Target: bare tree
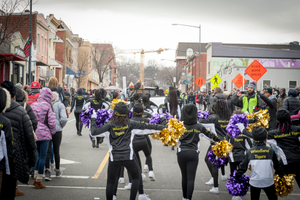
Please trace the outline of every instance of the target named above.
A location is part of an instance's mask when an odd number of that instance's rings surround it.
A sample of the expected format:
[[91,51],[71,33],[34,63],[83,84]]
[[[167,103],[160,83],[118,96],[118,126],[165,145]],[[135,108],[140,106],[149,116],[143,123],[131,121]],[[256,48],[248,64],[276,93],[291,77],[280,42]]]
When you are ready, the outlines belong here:
[[123,87],[123,76],[127,77],[126,78],[126,87],[128,87],[131,82],[134,83],[136,83],[138,79],[139,75],[139,65],[135,63],[135,60],[124,57],[119,57],[118,59],[117,66],[118,64],[117,76],[117,80],[120,86]]
[[[88,66],[92,64],[89,61],[89,54],[86,52],[84,52],[78,55],[78,78],[76,78],[76,82],[78,87],[81,87],[81,84],[84,79],[88,78],[89,75],[92,71],[92,66]],[[84,73],[82,76],[81,73],[83,70],[84,72]]]
[[[161,67],[159,72],[157,74],[157,79],[160,81],[165,82],[169,85],[174,85],[173,78],[176,77],[176,67]],[[177,72],[177,79],[175,84],[179,84],[180,78],[181,78],[181,74]]]
[[100,44],[96,43],[98,44],[93,44],[93,47],[91,51],[92,53],[92,57],[94,64],[94,66],[98,73],[99,78],[99,82],[103,84],[104,77],[107,72],[115,66],[116,66],[116,62],[115,59],[116,55],[113,48],[112,44]]

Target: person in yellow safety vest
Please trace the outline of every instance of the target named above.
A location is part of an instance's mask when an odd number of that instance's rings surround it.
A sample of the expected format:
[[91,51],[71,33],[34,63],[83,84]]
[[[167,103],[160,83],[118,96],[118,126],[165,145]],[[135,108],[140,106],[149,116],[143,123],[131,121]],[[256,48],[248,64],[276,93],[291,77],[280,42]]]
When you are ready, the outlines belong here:
[[255,91],[256,87],[256,83],[257,82],[253,81],[248,85],[247,92],[242,98],[242,93],[240,92],[236,93],[238,94],[233,95],[233,104],[237,106],[242,108],[242,112],[248,113],[251,114],[251,113],[260,109],[264,108],[264,104],[259,95],[258,97]]

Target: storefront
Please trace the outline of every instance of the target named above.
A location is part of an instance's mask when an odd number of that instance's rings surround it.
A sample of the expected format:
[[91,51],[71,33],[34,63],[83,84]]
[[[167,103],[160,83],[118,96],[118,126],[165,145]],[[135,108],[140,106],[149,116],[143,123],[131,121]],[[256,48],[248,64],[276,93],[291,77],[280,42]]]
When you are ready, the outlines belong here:
[[2,82],[6,80],[10,80],[11,81],[15,84],[21,82],[23,82],[24,78],[24,65],[17,63],[19,61],[26,61],[26,59],[20,56],[16,55],[12,53],[1,53],[0,56],[0,61],[4,60],[3,61],[0,66],[0,71],[1,75],[0,76],[0,82]]

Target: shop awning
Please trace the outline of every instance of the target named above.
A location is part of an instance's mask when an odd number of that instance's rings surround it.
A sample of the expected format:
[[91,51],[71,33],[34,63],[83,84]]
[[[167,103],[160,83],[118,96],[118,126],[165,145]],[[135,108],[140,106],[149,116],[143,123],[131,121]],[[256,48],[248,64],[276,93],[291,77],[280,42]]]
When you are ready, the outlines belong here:
[[31,61],[36,63],[36,66],[47,66],[49,65],[41,61]]
[[26,61],[26,59],[22,57],[16,55],[12,53],[0,53],[0,59],[3,59],[7,61]]

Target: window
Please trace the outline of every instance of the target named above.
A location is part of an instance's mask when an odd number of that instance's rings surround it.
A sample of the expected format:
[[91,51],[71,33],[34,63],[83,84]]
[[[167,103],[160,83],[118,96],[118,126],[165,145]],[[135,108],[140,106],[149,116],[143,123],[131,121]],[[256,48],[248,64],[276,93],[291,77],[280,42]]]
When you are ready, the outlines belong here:
[[44,55],[46,55],[47,49],[47,39],[45,37],[45,44]]
[[210,74],[210,66],[211,62],[208,62],[208,74]]
[[271,80],[263,80],[263,88],[267,88],[271,86]]
[[297,81],[289,81],[289,88],[292,89],[296,88],[297,86]]
[[66,60],[68,60],[68,48],[66,48]]
[[39,53],[39,49],[41,48],[39,48],[40,42],[40,34],[38,34],[37,41],[37,53]]
[[43,36],[41,36],[41,53],[43,56]]
[[69,60],[71,63],[71,57],[72,53],[71,55],[71,50],[69,50]]

